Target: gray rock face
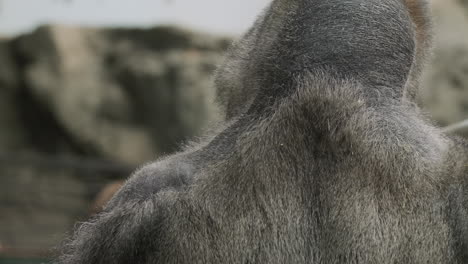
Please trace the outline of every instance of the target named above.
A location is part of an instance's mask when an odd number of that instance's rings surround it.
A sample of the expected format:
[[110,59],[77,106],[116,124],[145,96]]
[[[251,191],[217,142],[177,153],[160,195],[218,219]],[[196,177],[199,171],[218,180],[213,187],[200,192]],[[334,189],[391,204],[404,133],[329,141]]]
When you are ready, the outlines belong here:
[[214,92],[211,83],[211,73],[219,60],[219,53],[226,47],[228,42],[224,40],[168,28],[159,28],[147,31],[139,30],[99,30],[63,27],[40,28],[34,34],[19,38],[19,53],[25,57],[24,74],[24,81],[32,96],[51,113],[69,136],[76,140],[76,144],[86,147],[85,151],[95,152],[99,155],[134,164],[174,150],[175,142],[194,137],[206,123],[214,118],[213,104]]
[[464,7],[468,7],[468,0],[459,0],[459,1]]
[[221,54],[229,44],[229,39],[167,27],[162,27],[144,30],[124,29],[96,29],[54,26],[40,28],[34,32],[14,39],[0,40],[0,257],[3,249],[11,253],[11,247],[23,250],[47,249],[62,240],[65,233],[71,230],[76,220],[87,218],[93,198],[105,184],[112,180],[126,177],[134,167],[175,150],[180,143],[199,134],[208,122],[215,122],[218,118],[214,102],[215,93],[211,79],[212,72],[221,59]]
[[19,112],[17,111],[15,97],[19,90],[19,82],[18,84],[19,75],[14,58],[9,51],[10,42],[4,40],[0,40],[0,62],[2,65],[0,68],[0,143],[1,148],[5,150],[20,149],[25,147],[25,133],[21,126],[19,118]]
[[[468,119],[468,13],[468,5],[464,6],[460,3],[468,3],[467,1],[445,0],[433,0],[433,8],[435,20],[435,32],[434,55],[424,76],[422,99],[422,103],[429,113],[441,126],[445,126]],[[463,135],[468,136],[464,131]]]

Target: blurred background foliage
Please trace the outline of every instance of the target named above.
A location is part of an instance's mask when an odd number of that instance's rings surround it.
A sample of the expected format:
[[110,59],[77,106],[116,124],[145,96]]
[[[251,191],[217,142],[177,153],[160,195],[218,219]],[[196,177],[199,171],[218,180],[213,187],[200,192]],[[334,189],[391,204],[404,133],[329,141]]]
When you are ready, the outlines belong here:
[[[59,243],[78,221],[82,221],[99,210],[136,167],[177,150],[180,145],[201,134],[204,127],[220,119],[214,100],[215,90],[212,84],[212,74],[230,43],[245,26],[233,30],[232,26],[209,28],[210,24],[237,23],[222,20],[224,10],[217,13],[204,31],[186,21],[183,26],[150,26],[115,28],[92,26],[84,21],[85,26],[68,23],[41,26],[31,32],[27,32],[27,26],[16,29],[22,33],[13,34],[9,33],[0,38],[0,264],[13,263],[37,263],[50,257],[50,249]],[[425,73],[420,104],[439,126],[446,126],[468,118],[468,2],[464,0],[432,0],[435,21],[435,43],[434,54]],[[0,15],[0,25],[5,17],[22,15],[8,12],[7,0],[3,0]],[[254,16],[239,16],[239,24],[249,25]],[[254,10],[249,9],[250,14],[258,13],[261,6],[266,4],[268,0],[255,3]],[[208,17],[217,11],[202,7],[203,15]],[[239,11],[250,7],[239,4]],[[31,0],[9,0],[27,3]],[[462,129],[459,135],[468,136]],[[62,1],[51,1],[61,5]]]

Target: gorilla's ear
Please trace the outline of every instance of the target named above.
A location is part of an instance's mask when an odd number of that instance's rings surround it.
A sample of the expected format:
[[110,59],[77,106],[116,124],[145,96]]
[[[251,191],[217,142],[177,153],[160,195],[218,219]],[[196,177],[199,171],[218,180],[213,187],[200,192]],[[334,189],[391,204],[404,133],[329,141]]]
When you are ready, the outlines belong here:
[[[217,91],[217,101],[221,106],[227,120],[229,120],[241,114],[247,110],[253,101],[258,89],[260,76],[258,72],[266,50],[270,48],[275,39],[282,27],[282,23],[287,19],[287,14],[276,12],[282,7],[284,1],[273,1],[270,5],[257,19],[253,25],[241,38],[234,42],[226,54],[223,62],[217,69],[214,80]],[[292,2],[287,4],[292,7],[297,5]]]
[[249,72],[245,70],[248,68],[249,63],[247,58],[253,49],[253,46],[247,44],[253,41],[253,32],[250,32],[241,39],[235,42],[228,51],[224,59],[224,61],[217,69],[214,80],[216,88],[216,100],[224,114],[226,120],[229,120],[242,113],[245,108],[248,108],[255,93],[253,89],[249,89],[244,77]]
[[255,41],[259,32],[259,28],[258,24],[262,23],[263,17],[260,17],[254,25],[245,35],[238,40],[234,42],[226,54],[223,62],[216,71],[214,80],[217,94],[217,101],[224,113],[226,121],[242,113],[250,104],[255,95],[254,87],[248,84],[249,67],[251,63],[249,59],[254,53],[255,45]]
[[414,102],[418,99],[420,80],[423,69],[426,62],[430,56],[432,44],[433,36],[432,22],[430,12],[430,6],[427,0],[405,0],[405,4],[411,18],[415,32],[416,52],[413,60],[413,64],[411,70],[405,90],[405,98]]

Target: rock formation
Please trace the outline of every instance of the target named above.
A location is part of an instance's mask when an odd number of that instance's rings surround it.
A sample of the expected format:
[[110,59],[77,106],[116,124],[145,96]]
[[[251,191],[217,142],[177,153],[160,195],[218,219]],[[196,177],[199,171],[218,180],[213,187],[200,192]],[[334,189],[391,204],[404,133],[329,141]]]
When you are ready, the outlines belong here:
[[217,119],[213,98],[215,94],[212,84],[212,73],[221,58],[221,54],[230,43],[229,39],[168,27],[161,27],[143,30],[137,29],[97,29],[57,26],[47,26],[17,38],[0,40],[0,243],[4,248],[43,249],[54,245],[63,238],[64,233],[72,228],[76,220],[87,217],[92,201],[101,188],[110,181],[126,177],[137,166],[175,150],[180,143],[199,135],[206,124]]

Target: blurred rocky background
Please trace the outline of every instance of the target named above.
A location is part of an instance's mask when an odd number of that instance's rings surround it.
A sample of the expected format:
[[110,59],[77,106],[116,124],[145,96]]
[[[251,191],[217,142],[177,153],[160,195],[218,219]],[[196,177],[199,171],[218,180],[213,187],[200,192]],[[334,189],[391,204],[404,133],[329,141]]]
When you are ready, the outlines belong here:
[[[146,29],[104,29],[61,26],[43,26],[33,32],[10,38],[0,38],[0,263],[13,263],[11,259],[28,257],[29,264],[48,256],[48,250],[62,240],[66,232],[70,231],[77,221],[85,219],[97,211],[125,178],[138,166],[176,150],[180,144],[201,134],[206,125],[219,119],[214,101],[215,92],[212,82],[212,73],[232,39],[173,27],[158,27]],[[424,77],[421,104],[440,126],[446,126],[468,118],[468,0],[433,0],[434,14],[436,18],[434,55]]]
[[118,181],[128,176],[137,166],[177,150],[178,145],[198,135],[207,124],[217,120],[217,111],[213,101],[215,93],[212,83],[212,75],[231,39],[170,27],[158,27],[150,29],[95,29],[59,26],[44,26],[31,33],[14,38],[0,40],[0,253],[40,255],[63,239],[64,233],[71,230],[76,221],[85,219],[100,206]]
[[[468,118],[468,10],[468,0],[433,0],[432,5],[435,21],[434,35],[435,34],[433,54],[426,71],[422,85],[423,89],[421,99],[421,104],[440,126],[447,126],[464,120]],[[463,129],[457,132],[464,136],[468,136],[468,129]]]

